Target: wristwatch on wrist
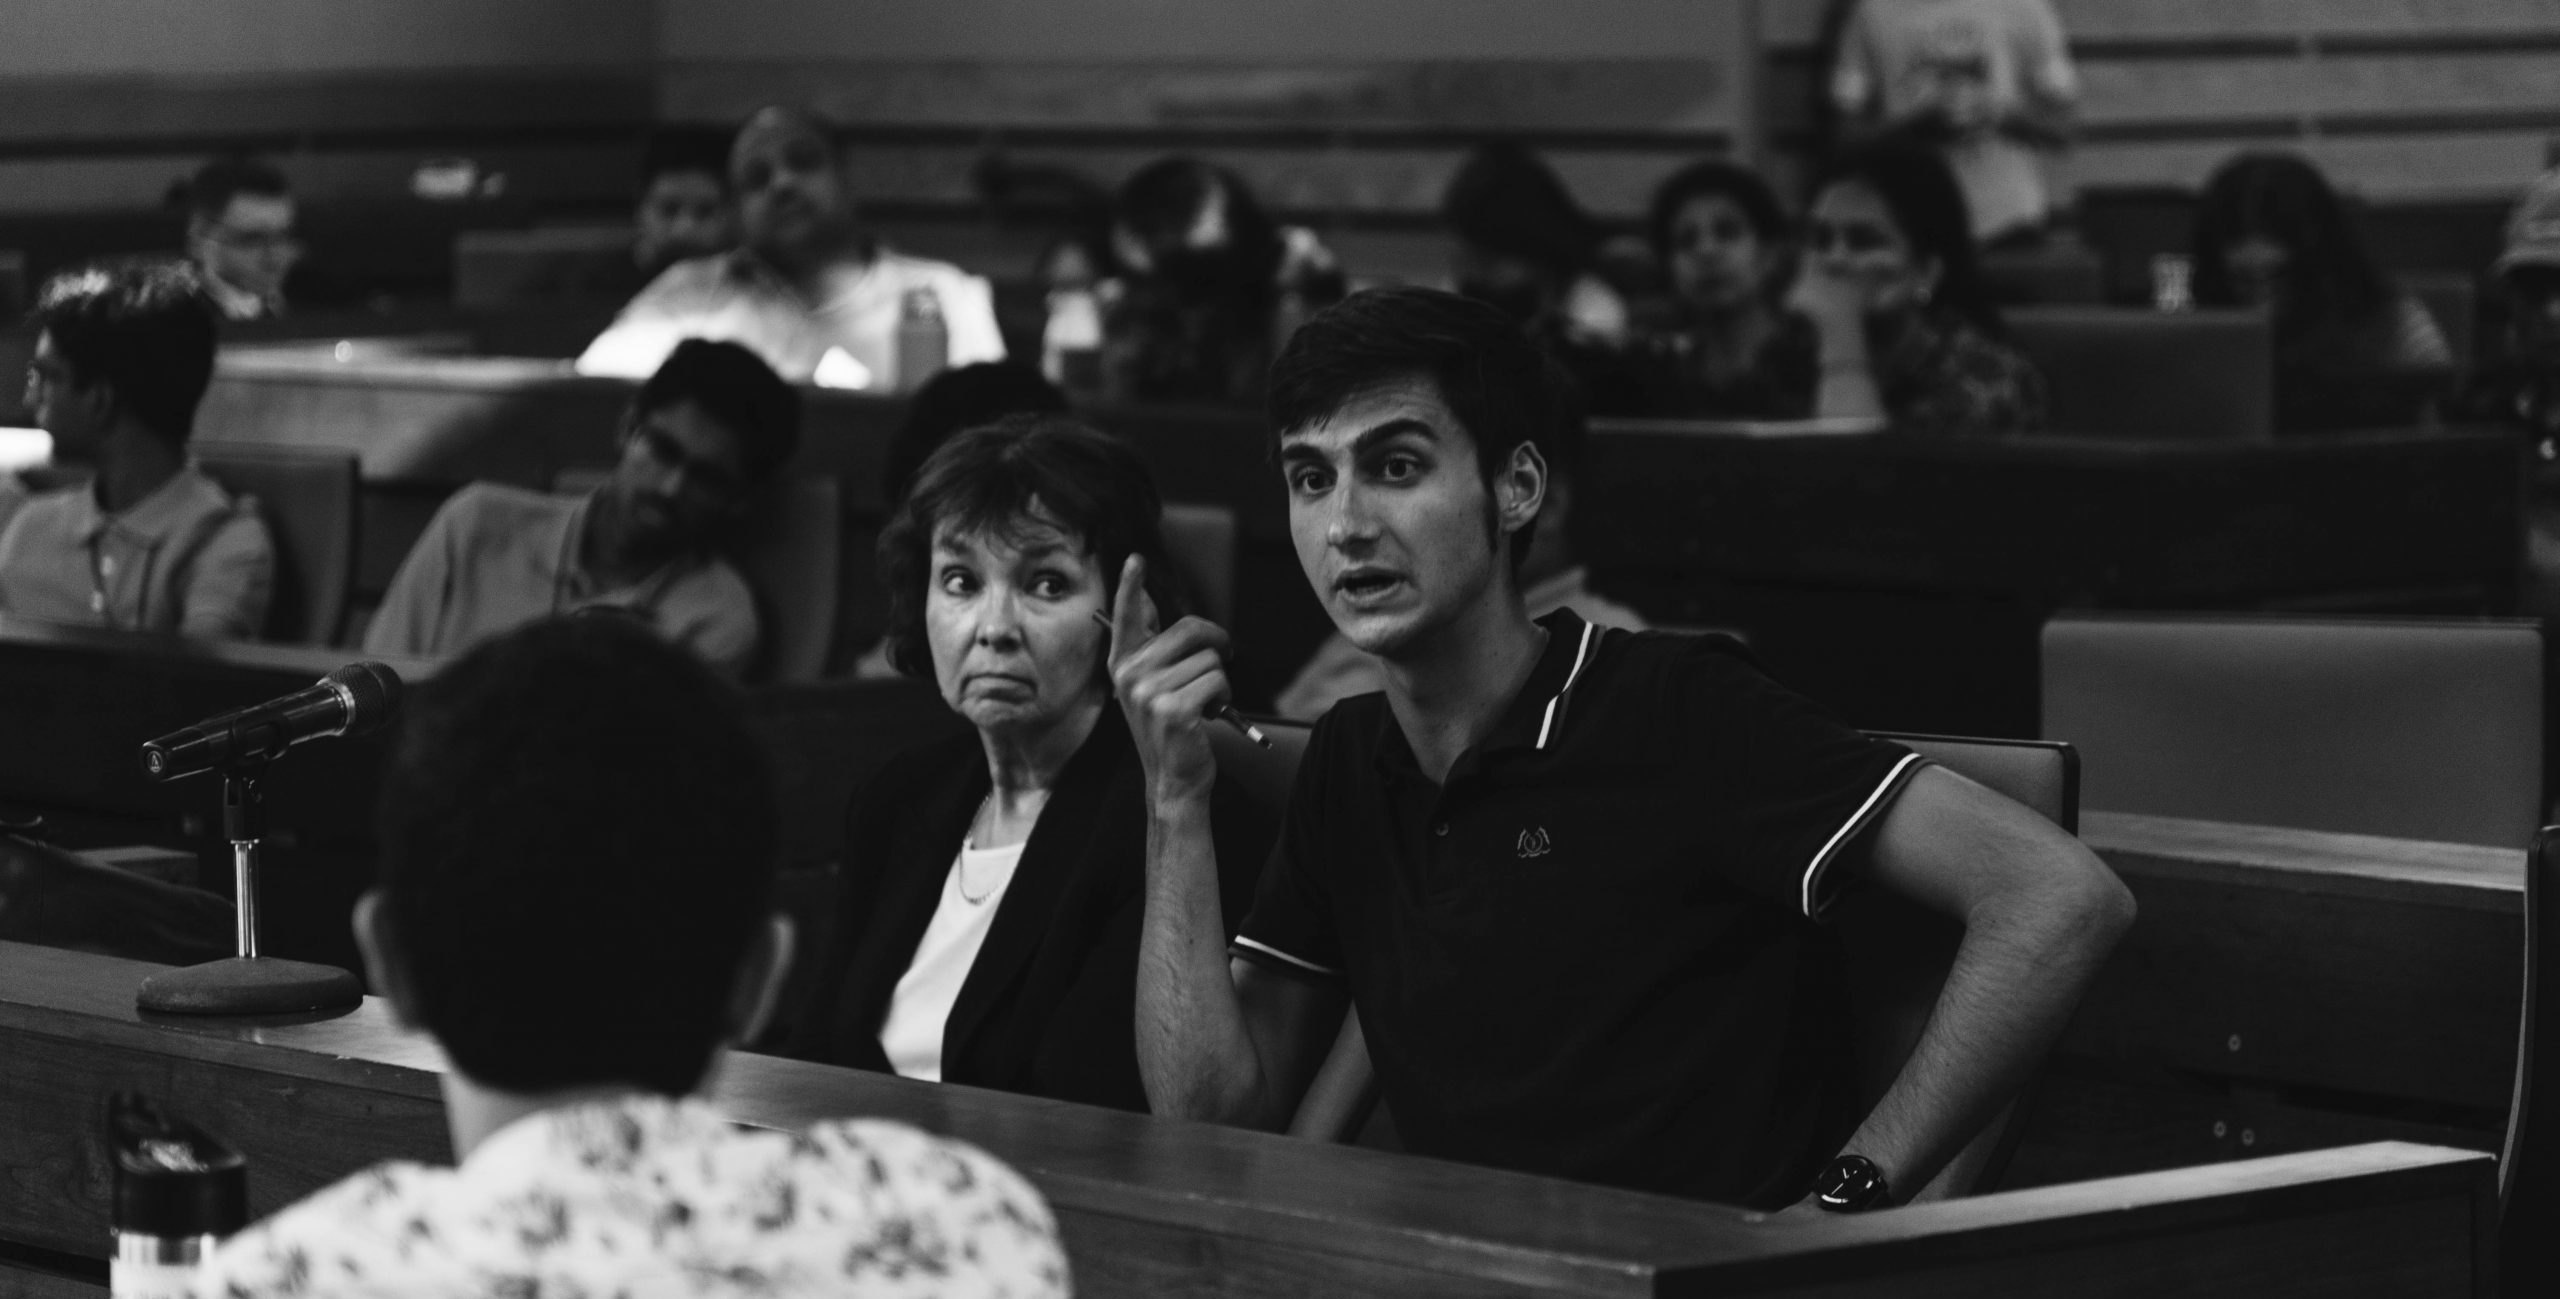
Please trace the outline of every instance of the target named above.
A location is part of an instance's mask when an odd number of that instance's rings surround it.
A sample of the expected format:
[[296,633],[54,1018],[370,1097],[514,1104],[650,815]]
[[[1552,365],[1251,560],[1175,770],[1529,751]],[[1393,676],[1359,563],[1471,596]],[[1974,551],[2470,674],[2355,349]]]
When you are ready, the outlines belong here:
[[1853,1154],[1844,1154],[1832,1162],[1817,1179],[1814,1187],[1817,1202],[1822,1209],[1833,1212],[1851,1213],[1892,1206],[1894,1201],[1882,1170],[1872,1160]]

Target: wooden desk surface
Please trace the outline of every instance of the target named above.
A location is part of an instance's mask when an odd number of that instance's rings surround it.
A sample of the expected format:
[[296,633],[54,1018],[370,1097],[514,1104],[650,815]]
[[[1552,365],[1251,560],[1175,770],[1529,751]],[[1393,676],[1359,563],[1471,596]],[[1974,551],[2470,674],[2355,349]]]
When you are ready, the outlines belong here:
[[[2495,1204],[2490,1162],[2478,1155],[2387,1143],[1847,1218],[1781,1218],[1401,1156],[752,1056],[735,1056],[715,1089],[718,1100],[740,1122],[785,1129],[853,1113],[897,1119],[974,1142],[1025,1171],[1058,1208],[1082,1293],[1617,1294],[1764,1293],[2481,1294]],[[144,1086],[242,1146],[251,1155],[253,1208],[261,1213],[376,1159],[445,1157],[432,1048],[391,1028],[378,1002],[336,1019],[297,1023],[147,1022],[132,1009],[131,989],[154,966],[0,943],[0,1201],[0,1239],[93,1257],[105,1252],[104,1173],[90,1144],[100,1098],[110,1086]]]

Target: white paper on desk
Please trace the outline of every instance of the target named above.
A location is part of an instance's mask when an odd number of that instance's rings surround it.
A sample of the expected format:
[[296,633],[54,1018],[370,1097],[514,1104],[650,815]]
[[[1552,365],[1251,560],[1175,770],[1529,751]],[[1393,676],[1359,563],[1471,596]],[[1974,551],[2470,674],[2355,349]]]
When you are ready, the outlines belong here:
[[51,463],[54,439],[43,429],[0,427],[0,473],[6,473]]

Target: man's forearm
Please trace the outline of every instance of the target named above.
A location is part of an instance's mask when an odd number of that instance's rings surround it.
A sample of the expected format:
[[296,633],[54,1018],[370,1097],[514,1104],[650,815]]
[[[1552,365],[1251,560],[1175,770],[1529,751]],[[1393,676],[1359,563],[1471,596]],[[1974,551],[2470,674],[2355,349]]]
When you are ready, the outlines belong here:
[[1204,796],[1151,802],[1148,836],[1146,890],[1137,982],[1136,1042],[1141,1076],[1153,1113],[1247,1126],[1274,1126],[1259,1054],[1248,1031],[1229,969],[1208,798]]
[[1899,1198],[1918,1193],[2016,1095],[2072,1014],[2082,993],[2131,919],[2131,897],[2092,855],[2077,870],[2058,872],[2051,890],[1987,902],[1966,919],[1966,931],[1926,1029],[1894,1083],[1845,1148],[1878,1162]]

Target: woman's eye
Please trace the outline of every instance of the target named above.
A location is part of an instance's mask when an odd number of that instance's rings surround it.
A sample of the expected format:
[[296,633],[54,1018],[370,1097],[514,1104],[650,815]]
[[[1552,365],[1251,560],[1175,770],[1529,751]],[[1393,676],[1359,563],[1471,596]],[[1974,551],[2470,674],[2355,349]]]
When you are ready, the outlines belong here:
[[1035,577],[1031,584],[1032,591],[1041,598],[1052,599],[1059,598],[1067,594],[1071,588],[1071,584],[1062,576],[1054,574],[1042,574]]
[[940,586],[945,593],[953,595],[966,595],[974,588],[974,580],[971,574],[961,569],[948,569],[940,577]]

